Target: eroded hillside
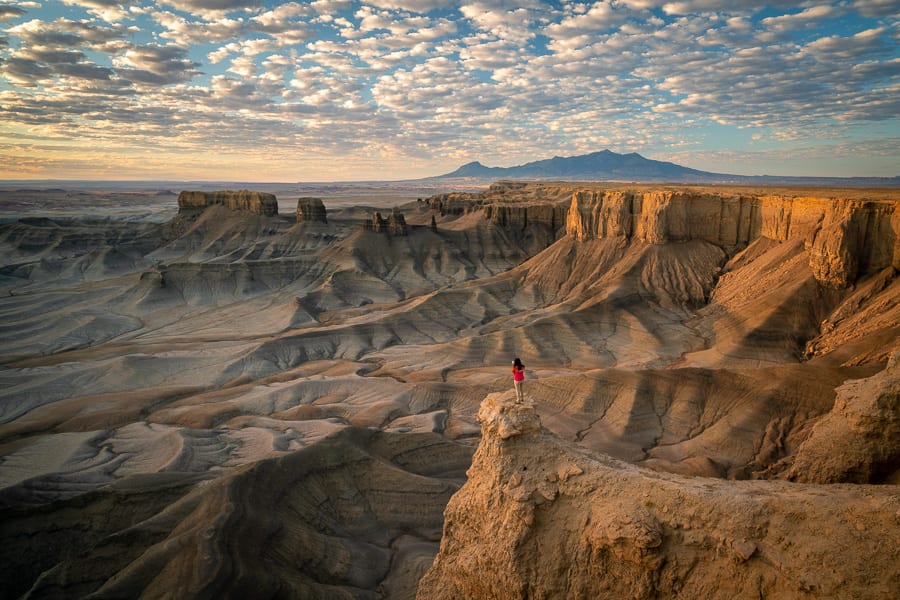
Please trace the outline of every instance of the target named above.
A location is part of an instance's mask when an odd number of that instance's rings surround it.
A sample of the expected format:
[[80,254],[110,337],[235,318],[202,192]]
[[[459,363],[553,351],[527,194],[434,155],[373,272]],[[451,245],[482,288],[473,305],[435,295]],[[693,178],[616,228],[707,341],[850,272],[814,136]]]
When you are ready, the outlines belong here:
[[[3,330],[0,406],[0,491],[4,541],[30,550],[9,556],[18,566],[96,507],[123,501],[120,490],[129,490],[127,517],[89,522],[90,540],[81,558],[51,554],[38,567],[23,569],[14,589],[16,596],[51,585],[87,593],[125,578],[133,590],[166,580],[162,564],[122,552],[120,562],[81,581],[70,581],[75,563],[108,551],[125,531],[154,531],[129,538],[137,550],[182,543],[178,562],[195,565],[191,589],[206,590],[254,580],[261,565],[249,560],[233,570],[199,560],[205,544],[192,539],[206,528],[227,547],[224,516],[197,510],[183,526],[181,505],[214,486],[242,485],[243,472],[315,455],[315,463],[355,440],[353,431],[376,429],[409,439],[423,462],[457,448],[451,475],[420,473],[437,481],[443,500],[423,503],[421,523],[440,524],[442,509],[479,438],[478,406],[486,394],[509,389],[508,364],[519,355],[527,366],[526,395],[549,430],[584,449],[660,471],[732,479],[805,478],[844,422],[875,424],[891,415],[891,400],[827,417],[852,380],[877,376],[899,345],[900,200],[888,192],[692,188],[644,189],[596,184],[502,183],[478,194],[440,195],[375,216],[372,208],[329,210],[311,198],[298,202],[297,217],[223,201],[201,206],[194,199],[165,225],[34,218],[0,226]],[[431,532],[409,540],[363,537],[384,564],[372,573],[336,575],[323,565],[309,567],[289,589],[322,590],[351,597],[408,596],[438,548]],[[319,533],[281,538],[278,578],[288,578],[300,557],[334,548],[336,558],[359,541],[359,529],[333,527],[321,514],[303,522]],[[832,480],[898,483],[894,436],[866,436],[868,447],[854,463],[827,469]],[[331,498],[348,480],[330,467],[318,472]],[[275,485],[289,494],[298,483],[286,476]],[[271,517],[290,529],[297,516],[286,513]],[[406,527],[385,508],[384,527]],[[235,514],[257,520],[255,501]],[[189,576],[172,565],[164,571],[178,581]],[[377,485],[379,498],[394,487]]]

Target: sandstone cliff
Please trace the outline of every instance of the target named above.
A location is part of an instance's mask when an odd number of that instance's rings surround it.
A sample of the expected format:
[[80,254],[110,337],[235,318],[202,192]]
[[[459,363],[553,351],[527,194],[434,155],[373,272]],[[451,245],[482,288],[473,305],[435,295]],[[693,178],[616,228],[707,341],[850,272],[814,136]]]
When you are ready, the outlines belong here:
[[682,191],[589,190],[574,190],[566,222],[566,233],[580,240],[619,236],[653,244],[701,239],[719,246],[732,253],[762,236],[777,241],[801,240],[807,249],[809,264],[818,282],[833,288],[842,288],[854,283],[859,274],[871,274],[887,267],[900,268],[900,210],[896,202],[858,199],[773,196],[753,196],[690,190]]
[[497,182],[484,192],[439,194],[429,199],[429,208],[443,216],[456,216],[479,211],[494,225],[512,229],[523,229],[533,224],[543,224],[555,231],[565,225],[565,233],[581,241],[598,238],[620,237],[652,244],[701,240],[717,245],[732,255],[760,237],[780,242],[800,241],[806,249],[809,266],[818,282],[828,287],[840,289],[854,284],[860,275],[868,275],[889,267],[900,270],[900,210],[896,201],[871,198],[857,194],[809,196],[763,194],[751,190],[707,188],[653,189],[598,184]]
[[239,191],[216,191],[212,192],[194,191],[182,191],[178,197],[179,214],[196,213],[210,206],[221,205],[233,210],[268,216],[277,215],[277,200],[274,195],[267,193],[245,190]]
[[900,498],[895,487],[840,487],[823,494],[820,487],[771,481],[731,482],[654,473],[593,453],[544,432],[532,405],[515,405],[509,393],[488,396],[481,406],[482,439],[468,474],[468,480],[447,506],[440,552],[419,586],[419,600],[462,598],[736,598],[780,597],[881,598],[893,595],[900,586],[900,551],[898,547]]

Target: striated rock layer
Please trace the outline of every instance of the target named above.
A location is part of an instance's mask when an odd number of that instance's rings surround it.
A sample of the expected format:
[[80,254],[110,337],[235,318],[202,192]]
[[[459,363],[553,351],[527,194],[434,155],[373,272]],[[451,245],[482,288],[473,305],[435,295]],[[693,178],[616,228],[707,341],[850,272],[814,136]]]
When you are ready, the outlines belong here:
[[246,190],[239,191],[215,191],[211,192],[195,191],[182,191],[178,197],[179,214],[199,212],[210,206],[221,205],[233,210],[268,216],[277,215],[277,198],[272,194]]
[[464,485],[447,506],[440,552],[418,587],[419,600],[470,598],[733,598],[780,597],[881,598],[893,595],[900,586],[900,548],[896,543],[900,530],[900,496],[895,486],[836,487],[823,494],[821,487],[780,482],[727,482],[651,472],[588,451],[544,431],[532,405],[514,405],[510,393],[489,395],[481,405],[482,439]]
[[900,248],[896,242],[900,233],[900,213],[895,202],[808,197],[722,195],[691,191],[669,191],[584,190],[574,191],[566,222],[566,233],[580,240],[611,237],[623,237],[654,244],[701,239],[722,247],[731,253],[762,237],[778,241],[802,240],[808,251],[810,268],[819,282],[834,288],[842,288],[853,283],[859,273],[872,273],[890,266],[900,269]]

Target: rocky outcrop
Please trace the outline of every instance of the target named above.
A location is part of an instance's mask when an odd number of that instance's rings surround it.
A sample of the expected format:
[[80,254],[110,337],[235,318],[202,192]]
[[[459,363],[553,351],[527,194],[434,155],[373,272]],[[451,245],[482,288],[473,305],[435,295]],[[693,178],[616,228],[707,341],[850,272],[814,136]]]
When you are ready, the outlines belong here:
[[403,214],[398,212],[394,208],[388,218],[387,223],[387,231],[392,236],[406,236],[408,233],[407,225]]
[[296,214],[298,223],[312,223],[314,222],[327,223],[327,213],[323,202],[320,198],[302,197],[298,199]]
[[463,488],[453,496],[447,507],[439,556],[419,584],[417,599],[424,600],[459,598],[772,598],[823,597],[882,598],[900,587],[900,550],[898,546],[900,498],[894,488],[868,486],[835,488],[824,495],[818,487],[776,481],[728,482],[651,472],[595,454],[541,430],[540,421],[531,405],[515,405],[511,393],[489,395],[481,405],[482,438]]
[[886,480],[900,483],[900,352],[894,352],[884,370],[870,378],[850,381],[837,388],[837,396],[833,410],[814,425],[809,438],[799,448],[787,476],[790,480],[811,483],[879,483]]
[[363,223],[363,229],[367,231],[372,231],[378,233],[382,232],[394,237],[400,237],[408,235],[408,227],[403,214],[396,211],[396,209],[392,209],[392,211],[386,220],[379,212],[373,213],[371,220]]
[[215,191],[211,192],[197,191],[182,191],[178,197],[179,214],[197,214],[209,206],[222,205],[232,210],[247,212],[260,215],[271,216],[277,215],[278,211],[276,197],[268,193],[245,190],[239,191]]
[[579,190],[574,192],[566,219],[566,233],[581,241],[619,236],[653,244],[660,244],[700,239],[718,245],[731,254],[762,236],[777,241],[802,240],[807,249],[809,265],[817,280],[828,287],[841,288],[853,284],[859,274],[870,274],[890,266],[900,269],[900,205],[892,201],[772,196],[747,196],[688,191]]

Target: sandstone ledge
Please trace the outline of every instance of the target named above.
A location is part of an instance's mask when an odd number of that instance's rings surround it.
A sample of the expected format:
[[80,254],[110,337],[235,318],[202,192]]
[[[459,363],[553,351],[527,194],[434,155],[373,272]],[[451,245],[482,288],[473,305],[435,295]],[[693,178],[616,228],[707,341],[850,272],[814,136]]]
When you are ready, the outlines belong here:
[[479,414],[484,434],[463,487],[448,503],[440,553],[418,587],[419,599],[480,598],[675,598],[826,597],[881,598],[891,595],[900,585],[900,488],[893,486],[810,486],[779,481],[729,482],[703,478],[689,478],[643,470],[588,451],[542,431],[533,407],[514,404],[509,393],[485,399]]

